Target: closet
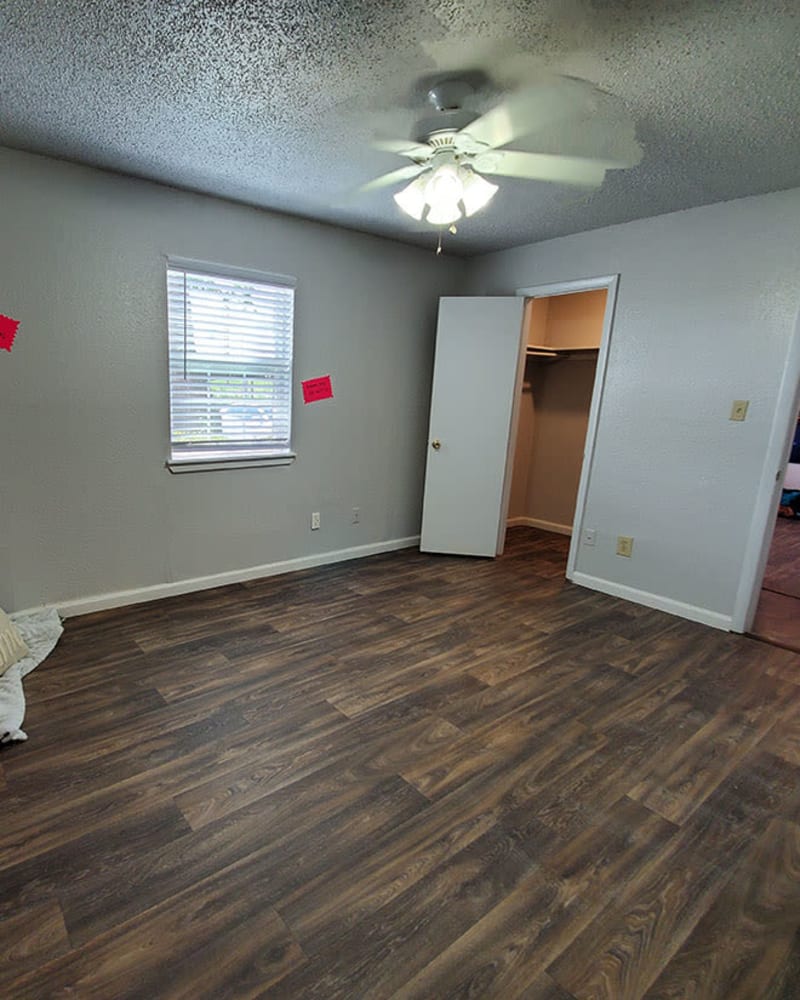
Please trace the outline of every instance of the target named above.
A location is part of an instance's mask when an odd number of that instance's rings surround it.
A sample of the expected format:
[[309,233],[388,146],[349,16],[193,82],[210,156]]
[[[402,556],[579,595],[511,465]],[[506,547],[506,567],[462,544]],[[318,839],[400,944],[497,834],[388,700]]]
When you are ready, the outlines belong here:
[[525,373],[519,403],[519,418],[513,465],[508,514],[508,525],[524,524],[566,534],[571,534],[581,471],[598,355],[603,329],[607,288],[527,299],[523,320],[526,348]]

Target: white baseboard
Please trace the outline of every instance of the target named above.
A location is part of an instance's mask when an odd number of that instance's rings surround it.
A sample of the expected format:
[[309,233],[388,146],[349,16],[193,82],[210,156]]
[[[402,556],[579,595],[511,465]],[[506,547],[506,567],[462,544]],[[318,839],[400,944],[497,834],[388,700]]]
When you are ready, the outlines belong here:
[[524,516],[510,517],[507,521],[507,527],[524,526],[533,527],[552,532],[570,536],[572,535],[572,526]]
[[571,578],[572,582],[581,586],[658,610],[686,619],[704,624],[718,629],[732,631],[732,617],[651,593],[579,572],[574,572]]
[[364,557],[416,546],[420,540],[419,535],[358,546],[267,564],[210,575],[86,597],[52,604],[62,617],[72,617],[103,610],[136,604],[251,580]]

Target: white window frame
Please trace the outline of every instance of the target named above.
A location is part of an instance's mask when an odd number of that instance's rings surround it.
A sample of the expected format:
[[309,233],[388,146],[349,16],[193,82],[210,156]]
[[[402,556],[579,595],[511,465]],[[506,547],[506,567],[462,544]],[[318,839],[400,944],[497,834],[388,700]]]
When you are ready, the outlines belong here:
[[[170,406],[170,454],[165,466],[174,473],[239,469],[291,464],[296,456],[291,446],[293,398],[294,332],[294,291],[297,280],[290,276],[268,273],[169,255],[166,259],[168,351],[168,382]],[[173,410],[174,390],[180,376],[175,367],[175,356],[178,327],[182,328],[181,336],[185,344],[186,330],[185,317],[170,316],[170,299],[169,292],[170,272],[183,271],[190,274],[237,280],[292,290],[292,301],[288,389],[288,412],[284,413],[289,429],[289,441],[278,444],[261,441],[246,442],[222,441],[218,443],[209,442],[183,446],[174,440]],[[224,362],[218,360],[216,369],[209,372],[209,378],[226,374]]]

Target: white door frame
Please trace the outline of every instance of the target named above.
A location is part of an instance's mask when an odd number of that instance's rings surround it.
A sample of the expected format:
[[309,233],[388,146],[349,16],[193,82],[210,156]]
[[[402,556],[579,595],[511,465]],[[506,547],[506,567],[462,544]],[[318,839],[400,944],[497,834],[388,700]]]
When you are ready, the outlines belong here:
[[755,615],[776,522],[776,514],[800,403],[800,313],[798,313],[792,341],[790,345],[781,379],[773,421],[745,549],[744,558],[731,621],[731,630],[744,633],[750,629]]
[[566,572],[567,579],[573,579],[580,542],[589,483],[593,461],[599,416],[605,383],[610,342],[618,290],[619,274],[608,275],[539,285],[517,289],[516,294],[528,298],[539,298],[594,290],[607,289],[607,294],[602,335],[597,360],[584,449],[584,454],[579,483]]

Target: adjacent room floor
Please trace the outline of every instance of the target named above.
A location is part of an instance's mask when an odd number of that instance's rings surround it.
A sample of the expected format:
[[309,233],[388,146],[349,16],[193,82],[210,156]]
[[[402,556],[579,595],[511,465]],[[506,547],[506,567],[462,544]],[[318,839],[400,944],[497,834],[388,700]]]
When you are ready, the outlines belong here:
[[758,606],[750,634],[765,641],[800,652],[800,519],[778,518],[772,542]]
[[507,553],[496,561],[427,556],[408,551],[71,620],[56,653],[28,678],[28,742],[0,753],[3,820],[0,830],[0,994],[19,1000],[57,996],[155,998],[285,997],[290,998],[486,997],[567,1000],[571,998],[786,998],[800,995],[800,655],[750,639],[711,629],[567,584],[561,577],[567,539],[520,527],[510,532]]

